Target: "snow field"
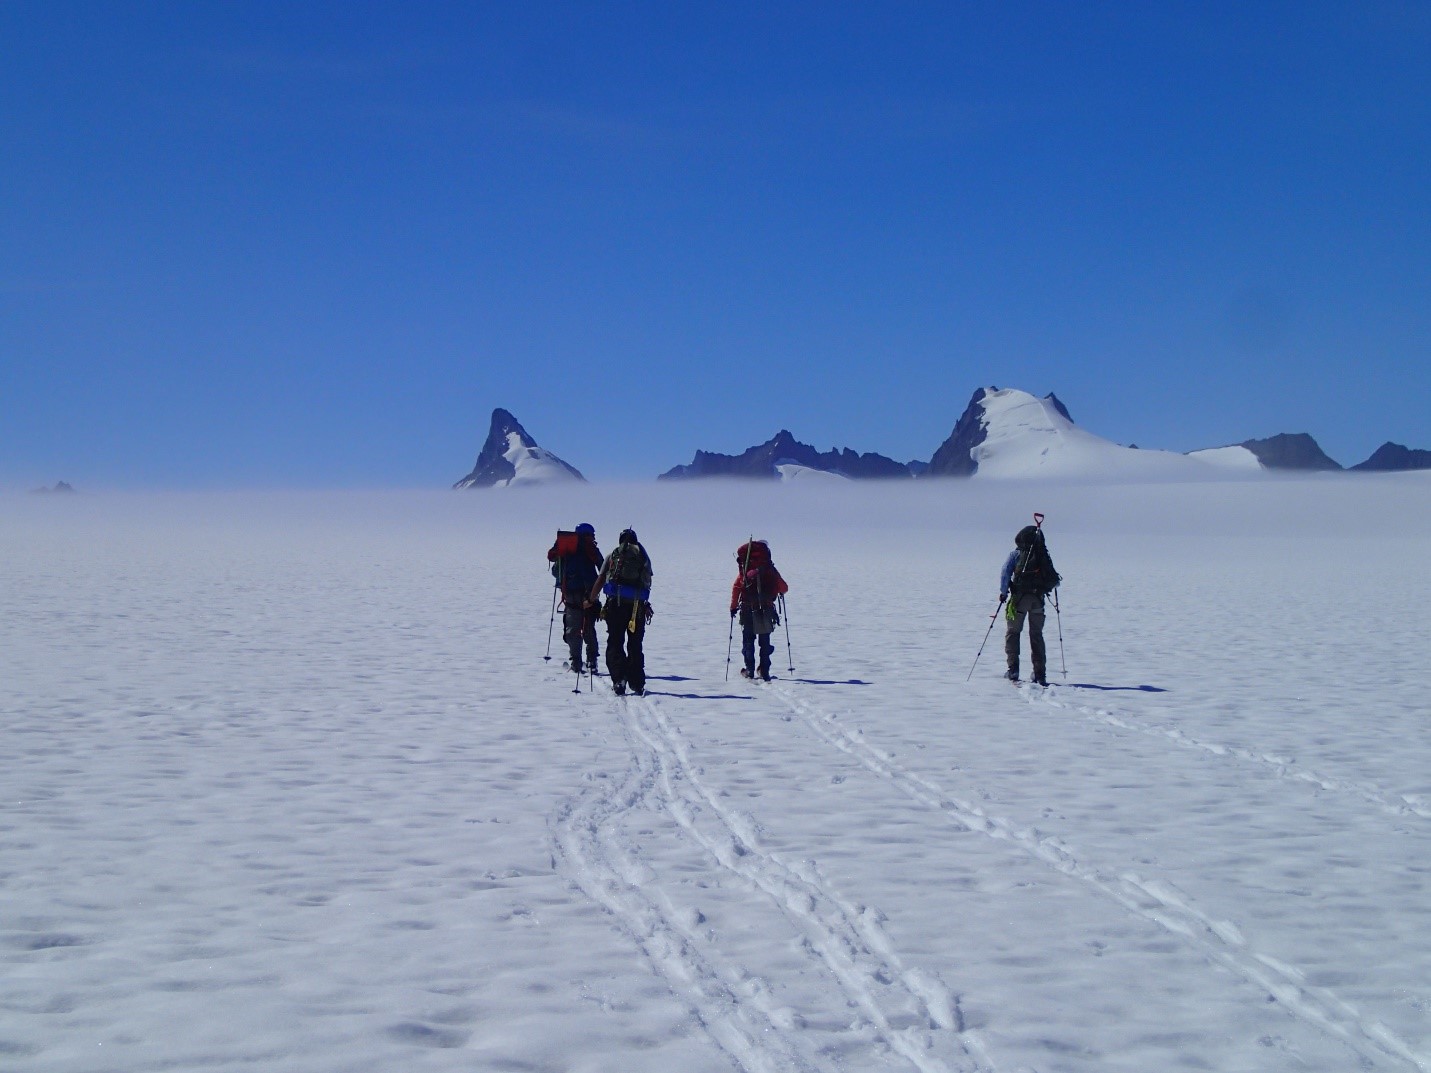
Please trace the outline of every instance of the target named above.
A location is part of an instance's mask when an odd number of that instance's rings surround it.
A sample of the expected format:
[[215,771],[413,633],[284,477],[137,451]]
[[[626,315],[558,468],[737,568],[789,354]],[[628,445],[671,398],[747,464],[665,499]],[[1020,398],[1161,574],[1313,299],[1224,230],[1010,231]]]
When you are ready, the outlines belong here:
[[[1424,684],[1426,580],[1402,567],[1425,553],[1425,483],[1363,479],[1169,486],[640,487],[434,496],[120,498],[0,503],[4,773],[0,780],[0,1067],[22,1071],[275,1070],[1410,1070],[1431,1068],[1431,927],[1427,891],[1431,806]],[[572,692],[558,639],[543,662],[551,596],[542,558],[556,528],[590,520],[606,550],[619,527],[634,525],[656,563],[647,699]],[[997,597],[997,568],[1031,510],[1044,510],[1059,570],[1068,679],[1046,692],[1002,683],[1001,627],[964,683]],[[789,581],[793,676],[781,630],[769,686],[724,673],[733,549],[751,533],[768,538]],[[1057,624],[1049,615],[1050,679],[1059,684]]]

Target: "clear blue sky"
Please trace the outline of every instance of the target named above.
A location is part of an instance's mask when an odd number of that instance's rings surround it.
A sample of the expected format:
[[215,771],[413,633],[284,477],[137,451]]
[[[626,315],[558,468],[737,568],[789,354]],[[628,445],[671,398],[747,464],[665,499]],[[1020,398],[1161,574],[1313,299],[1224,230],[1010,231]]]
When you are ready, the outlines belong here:
[[511,409],[540,441],[594,478],[650,477],[704,449],[738,451],[786,427],[808,443],[928,459],[980,384],[1058,392],[1082,427],[1116,441],[1188,451],[1286,431],[1310,431],[1339,462],[1358,463],[1386,439],[1431,449],[1431,7],[1424,2],[1124,3],[104,3],[0,1],[0,482],[12,486],[445,486],[471,468],[495,406]]

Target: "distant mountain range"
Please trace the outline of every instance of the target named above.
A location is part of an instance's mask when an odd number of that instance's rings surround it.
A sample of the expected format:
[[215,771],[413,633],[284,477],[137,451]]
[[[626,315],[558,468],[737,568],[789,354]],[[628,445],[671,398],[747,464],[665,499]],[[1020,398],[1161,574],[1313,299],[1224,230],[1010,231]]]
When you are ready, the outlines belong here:
[[660,480],[674,480],[708,477],[732,477],[791,480],[818,474],[855,479],[909,478],[916,463],[901,463],[877,453],[862,454],[846,449],[823,452],[796,440],[788,430],[781,430],[770,440],[750,448],[736,456],[698,450],[691,464],[675,467],[659,475]]
[[[1053,393],[1040,398],[1018,389],[978,388],[948,437],[926,462],[900,462],[876,453],[861,453],[845,448],[823,451],[799,441],[787,430],[736,455],[698,450],[690,464],[676,466],[658,475],[662,481],[725,477],[781,481],[899,479],[942,477],[1015,478],[1111,476],[1196,479],[1221,472],[1298,471],[1341,471],[1308,433],[1289,433],[1184,454],[1119,445],[1076,426],[1066,406]],[[577,469],[538,445],[509,411],[494,409],[489,434],[472,472],[455,484],[456,488],[498,487],[585,480]],[[1431,451],[1414,450],[1389,442],[1351,470],[1380,472],[1431,468]]]

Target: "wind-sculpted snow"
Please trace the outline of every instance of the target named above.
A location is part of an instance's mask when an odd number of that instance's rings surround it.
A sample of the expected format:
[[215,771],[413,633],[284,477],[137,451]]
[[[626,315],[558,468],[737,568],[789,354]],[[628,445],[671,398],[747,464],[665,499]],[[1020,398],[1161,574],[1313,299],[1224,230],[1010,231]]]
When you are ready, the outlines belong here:
[[[583,487],[515,496],[16,497],[0,505],[0,1069],[22,1073],[188,1070],[880,1073],[1431,1070],[1431,754],[1423,667],[1431,583],[1414,571],[1431,511],[1422,477],[1411,474],[1173,485],[836,485]],[[654,558],[649,696],[623,698],[561,670],[545,553],[554,531],[590,520],[603,544],[632,524]],[[966,685],[1013,533],[1040,509],[1065,583],[1049,626],[1051,689],[1004,683],[997,632]],[[752,534],[768,540],[791,590],[769,685],[726,676],[733,550]]]

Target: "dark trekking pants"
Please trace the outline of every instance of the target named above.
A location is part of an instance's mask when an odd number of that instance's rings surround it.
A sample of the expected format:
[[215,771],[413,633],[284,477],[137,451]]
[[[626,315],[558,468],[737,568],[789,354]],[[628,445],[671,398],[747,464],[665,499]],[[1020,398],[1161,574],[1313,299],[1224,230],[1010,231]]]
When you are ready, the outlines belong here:
[[[644,691],[646,677],[644,663],[643,641],[646,624],[643,605],[636,601],[613,598],[607,600],[604,614],[608,630],[606,665],[614,687],[623,683],[635,692]],[[634,612],[634,629],[631,628]]]
[[1006,614],[1007,627],[1005,641],[1005,649],[1008,668],[1014,677],[1018,675],[1020,663],[1020,634],[1026,618],[1028,623],[1029,645],[1032,664],[1033,677],[1038,680],[1044,679],[1046,670],[1046,654],[1043,633],[1045,619],[1044,598],[1036,594],[1024,594],[1016,596],[1011,594],[1008,607],[1012,610],[1011,618]]
[[[773,652],[772,629],[776,619],[773,610],[754,613],[748,610],[741,610],[740,617],[742,632],[742,654],[746,671],[751,675],[758,673],[763,678],[769,678],[771,656]],[[759,643],[759,664],[757,669],[756,656],[757,638]],[[757,623],[757,617],[764,620]],[[757,626],[762,628],[757,633]]]
[[563,615],[563,639],[568,646],[571,666],[576,669],[582,665],[582,646],[585,642],[586,663],[594,667],[598,657],[598,645],[596,625],[598,614],[595,608],[582,607],[584,596],[574,596],[565,601]]

